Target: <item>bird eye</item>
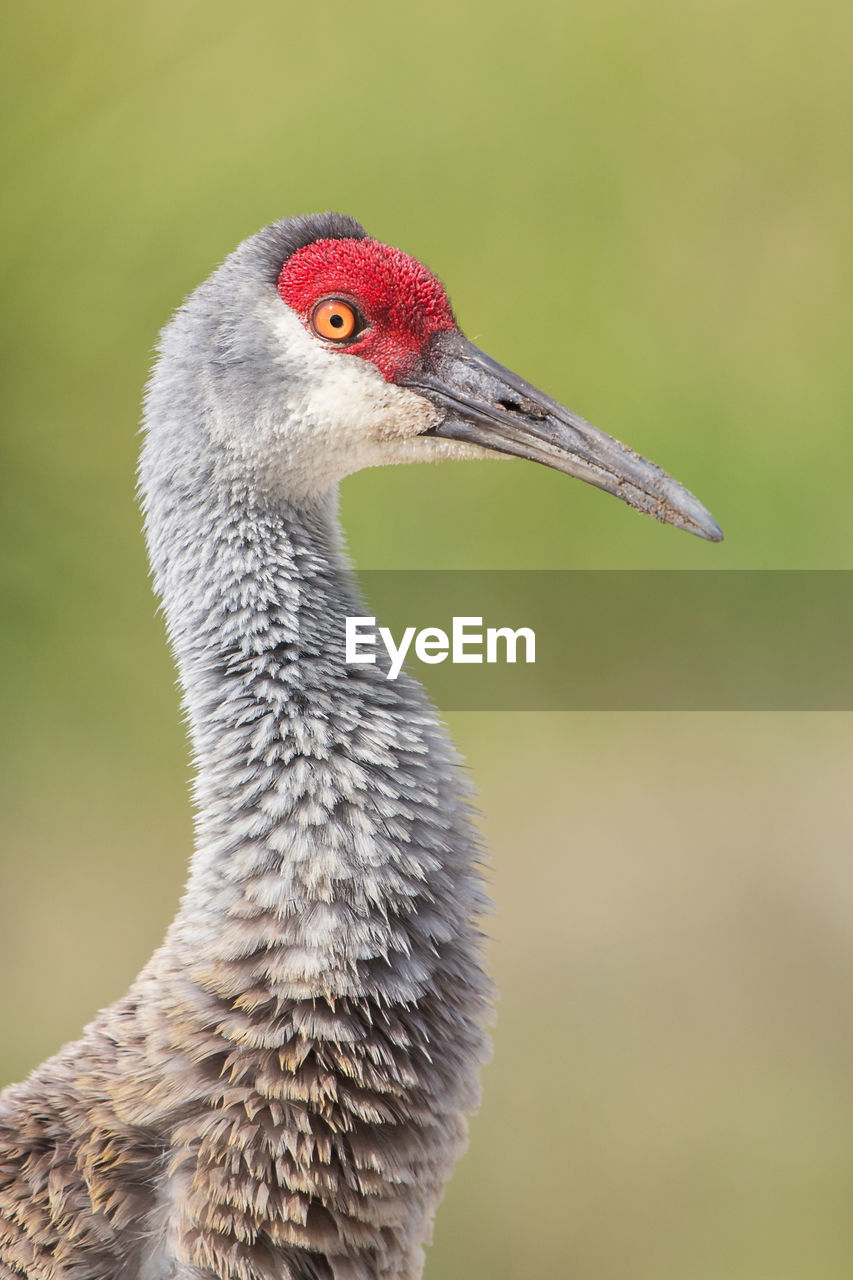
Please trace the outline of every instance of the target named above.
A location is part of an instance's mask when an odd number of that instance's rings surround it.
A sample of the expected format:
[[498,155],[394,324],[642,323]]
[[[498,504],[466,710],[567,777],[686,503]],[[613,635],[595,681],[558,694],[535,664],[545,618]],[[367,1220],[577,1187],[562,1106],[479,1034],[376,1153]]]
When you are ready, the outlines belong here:
[[315,333],[324,339],[336,342],[343,342],[353,337],[364,325],[361,317],[353,305],[343,299],[333,298],[320,301],[314,308],[311,315],[311,325]]

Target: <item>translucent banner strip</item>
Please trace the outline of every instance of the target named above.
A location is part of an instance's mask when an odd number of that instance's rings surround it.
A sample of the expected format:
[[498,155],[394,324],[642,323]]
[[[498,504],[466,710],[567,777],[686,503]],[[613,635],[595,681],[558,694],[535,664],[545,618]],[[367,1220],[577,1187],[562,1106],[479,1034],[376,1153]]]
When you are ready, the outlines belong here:
[[447,710],[853,710],[853,571],[582,571],[367,571],[358,575],[365,599],[364,613],[349,614],[349,655],[343,635],[344,661],[370,662],[393,678],[396,669],[408,670],[422,680],[439,706]]

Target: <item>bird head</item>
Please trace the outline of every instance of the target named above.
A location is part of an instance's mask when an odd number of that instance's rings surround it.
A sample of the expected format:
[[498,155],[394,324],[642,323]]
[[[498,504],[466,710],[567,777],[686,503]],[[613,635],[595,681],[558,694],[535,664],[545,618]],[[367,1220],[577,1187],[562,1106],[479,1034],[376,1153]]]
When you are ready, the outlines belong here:
[[[337,213],[282,220],[245,242],[187,302],[164,334],[161,347],[164,376],[154,378],[149,395],[149,422],[153,402],[196,399],[195,417],[204,421],[211,445],[228,473],[286,499],[304,500],[333,487],[342,477],[365,467],[405,462],[508,455],[535,461],[586,481],[665,522],[715,542],[723,536],[716,523],[696,498],[661,470],[489,357],[462,335],[441,281],[415,258],[369,237],[358,223]],[[190,374],[195,390],[189,392],[178,371]]]

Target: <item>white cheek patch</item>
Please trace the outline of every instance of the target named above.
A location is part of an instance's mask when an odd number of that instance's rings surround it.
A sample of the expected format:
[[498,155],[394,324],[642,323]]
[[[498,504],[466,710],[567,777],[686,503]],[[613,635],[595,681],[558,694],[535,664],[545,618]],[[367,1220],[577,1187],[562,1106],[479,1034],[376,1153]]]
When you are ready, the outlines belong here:
[[331,487],[345,476],[367,467],[453,458],[479,458],[495,456],[476,446],[423,435],[442,420],[443,414],[425,396],[388,382],[370,361],[326,348],[308,332],[296,314],[276,297],[265,298],[254,307],[251,322],[267,333],[268,355],[280,376],[262,408],[241,422],[219,418],[211,424],[212,434],[239,456],[260,483],[290,498],[305,498]]
[[282,381],[274,420],[254,423],[250,453],[268,480],[293,497],[315,493],[362,468],[437,457],[437,444],[443,456],[461,456],[444,452],[439,441],[419,438],[442,419],[442,412],[423,396],[388,382],[370,361],[329,349],[314,339],[294,312],[275,298],[260,305],[256,322],[265,326],[280,354]]
[[339,441],[356,450],[364,443],[403,439],[420,434],[441,421],[443,414],[425,397],[386,381],[373,364],[358,357],[332,352],[322,352],[327,357],[307,408],[316,424],[329,423]]

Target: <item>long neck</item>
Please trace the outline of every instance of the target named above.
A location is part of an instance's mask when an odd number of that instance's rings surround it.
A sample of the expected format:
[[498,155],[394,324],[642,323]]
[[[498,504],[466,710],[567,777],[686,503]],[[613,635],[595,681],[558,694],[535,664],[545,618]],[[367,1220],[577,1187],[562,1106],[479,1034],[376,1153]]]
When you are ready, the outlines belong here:
[[477,854],[455,755],[418,685],[409,679],[388,682],[377,667],[346,668],[343,661],[345,615],[365,612],[343,556],[332,493],[308,508],[254,505],[244,493],[238,502],[224,496],[204,512],[193,535],[183,530],[160,549],[158,577],[184,692],[196,765],[197,841],[188,886],[167,945],[196,978],[226,997],[259,980],[286,998],[365,996],[397,1001],[416,1000],[434,980],[434,957],[452,939],[472,944],[471,919],[483,906],[475,865]]

